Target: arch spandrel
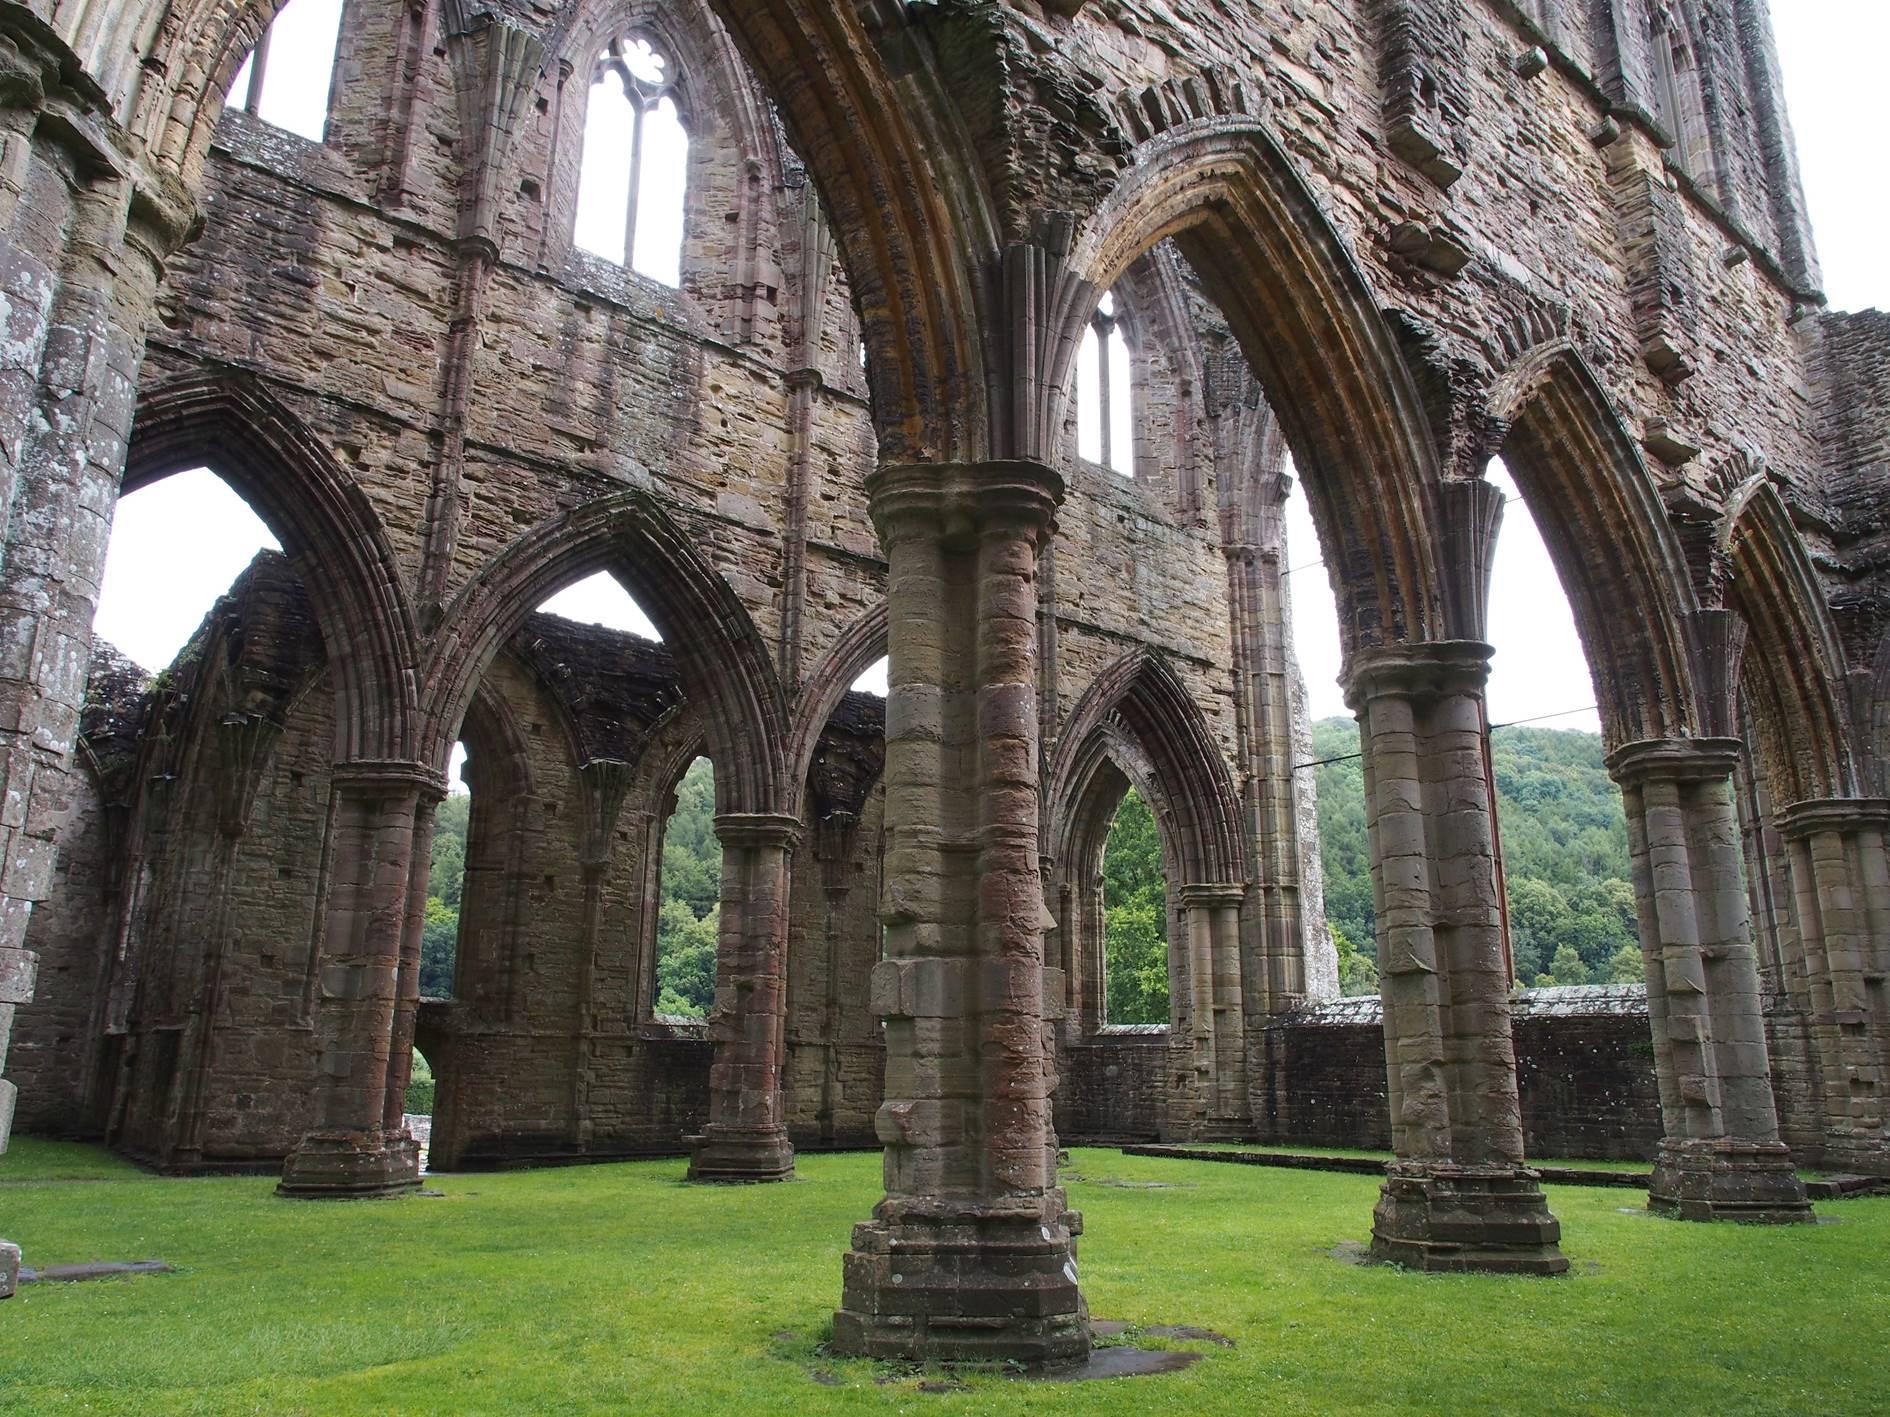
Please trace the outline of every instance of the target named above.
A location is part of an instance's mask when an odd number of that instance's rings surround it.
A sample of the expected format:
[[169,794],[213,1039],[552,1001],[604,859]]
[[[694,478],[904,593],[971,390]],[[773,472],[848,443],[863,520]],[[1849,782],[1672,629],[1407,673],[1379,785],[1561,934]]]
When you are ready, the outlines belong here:
[[426,690],[419,723],[425,755],[442,762],[479,681],[503,642],[534,608],[561,588],[602,569],[620,581],[651,620],[675,656],[685,694],[707,710],[710,754],[718,765],[718,812],[771,813],[779,810],[785,773],[788,713],[769,654],[745,607],[724,579],[702,557],[691,540],[645,492],[633,491],[603,497],[541,523],[494,557],[449,603],[421,677]]
[[1097,301],[1143,251],[1172,237],[1225,317],[1274,407],[1305,482],[1329,567],[1347,648],[1443,637],[1441,599],[1431,557],[1429,488],[1440,476],[1421,401],[1395,338],[1358,263],[1274,138],[1254,119],[1212,119],[1175,126],[1137,149],[1118,186],[1076,234],[1051,314],[1054,350],[1051,387],[1067,391],[1078,338]]
[[1501,451],[1534,518],[1566,595],[1589,663],[1605,738],[1610,749],[1630,742],[1707,734],[1716,721],[1714,707],[1701,699],[1712,690],[1700,682],[1690,623],[1699,607],[1686,559],[1662,499],[1631,437],[1586,363],[1568,343],[1557,339],[1527,354],[1500,377],[1490,395],[1492,417],[1509,431]]
[[236,375],[188,376],[150,389],[139,400],[129,443],[122,493],[128,493],[183,469],[209,464],[255,509],[296,563],[316,614],[336,678],[336,760],[412,758],[416,701],[410,671],[418,656],[418,638],[401,568],[364,493],[307,426],[258,382]]

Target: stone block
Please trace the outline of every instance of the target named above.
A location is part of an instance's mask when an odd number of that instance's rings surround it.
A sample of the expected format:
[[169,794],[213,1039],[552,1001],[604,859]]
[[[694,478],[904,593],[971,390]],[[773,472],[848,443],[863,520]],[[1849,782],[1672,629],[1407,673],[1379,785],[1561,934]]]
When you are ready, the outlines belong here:
[[[38,962],[36,954],[25,949],[0,947],[0,1003],[17,1004],[30,1004],[34,997]],[[4,1060],[4,1054],[0,1054],[0,1061]]]
[[15,1244],[0,1238],[0,1299],[11,1297],[16,1291],[21,1261],[21,1249]]

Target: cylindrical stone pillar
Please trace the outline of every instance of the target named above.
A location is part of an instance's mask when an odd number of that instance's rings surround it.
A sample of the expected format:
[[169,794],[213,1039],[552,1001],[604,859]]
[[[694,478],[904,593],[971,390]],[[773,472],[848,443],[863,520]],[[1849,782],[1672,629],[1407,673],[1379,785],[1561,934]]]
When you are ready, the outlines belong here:
[[790,855],[801,828],[795,818],[764,814],[720,814],[714,827],[724,848],[715,998],[708,1031],[715,1048],[711,1071],[709,1120],[702,1135],[691,1138],[690,1180],[719,1182],[779,1181],[793,1175],[793,1151],[786,1131],[781,1081],[785,1050],[786,954]]
[[408,882],[402,926],[393,1031],[382,1125],[391,1135],[405,1132],[405,1095],[411,1080],[412,1056],[419,1009],[421,961],[436,810],[444,795],[444,784],[424,786],[416,800]]
[[1491,650],[1479,642],[1396,645],[1362,652],[1352,662],[1346,696],[1360,722],[1380,966],[1394,1158],[1374,1216],[1372,1254],[1410,1268],[1556,1274],[1568,1267],[1536,1173],[1525,1166],[1491,810],[1484,769],[1481,704]]
[[419,818],[441,794],[438,776],[417,763],[355,761],[334,770],[331,863],[318,966],[319,1004],[316,1015],[317,1083],[313,1126],[286,1160],[279,1195],[310,1198],[365,1196],[398,1192],[418,1185],[418,1149],[399,1124],[389,1125],[393,1055]]
[[1801,802],[1780,813],[1779,829],[1787,845],[1796,927],[1811,1006],[1810,1029],[1822,1083],[1823,1162],[1828,1168],[1890,1177],[1890,975],[1890,801],[1879,799],[1828,799]]
[[1624,797],[1664,1128],[1649,1194],[1650,1208],[1685,1218],[1793,1221],[1811,1218],[1808,1202],[1778,1131],[1734,791],[1740,745],[1735,739],[1637,741],[1615,750],[1606,762]]
[[890,690],[886,714],[885,958],[873,971],[870,997],[886,1033],[886,1098],[875,1119],[885,1154],[886,1196],[854,1234],[832,1341],[844,1353],[917,1360],[1010,1360],[1036,1364],[1081,1358],[1089,1348],[1088,1315],[1076,1281],[1075,1240],[1081,1226],[1055,1182],[1055,1140],[1050,1113],[1054,1060],[1046,1038],[1042,936],[1048,918],[1038,866],[1037,562],[1063,489],[1054,471],[1032,462],[884,467],[868,481],[872,510],[889,562]]
[[1250,1133],[1251,1110],[1246,1095],[1246,1049],[1240,928],[1240,908],[1245,890],[1236,884],[1193,884],[1182,886],[1176,894],[1182,906],[1189,944],[1190,1000],[1203,1117],[1197,1134],[1205,1139],[1238,1140]]

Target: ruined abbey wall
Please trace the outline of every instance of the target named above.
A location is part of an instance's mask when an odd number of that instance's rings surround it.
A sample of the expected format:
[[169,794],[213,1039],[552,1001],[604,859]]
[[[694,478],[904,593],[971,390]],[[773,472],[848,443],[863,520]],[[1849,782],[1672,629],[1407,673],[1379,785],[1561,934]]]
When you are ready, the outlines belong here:
[[[1427,1268],[1475,1262],[1558,1273],[1557,1225],[1524,1162],[1532,1127],[1507,976],[1483,733],[1485,600],[1502,499],[1481,471],[1502,453],[1543,532],[1583,634],[1633,849],[1661,1127],[1651,1202],[1684,1215],[1805,1218],[1786,1134],[1831,1166],[1890,1167],[1890,806],[1885,802],[1880,319],[1824,312],[1762,0],[1280,3],[1222,12],[1122,3],[590,3],[348,7],[325,144],[293,140],[220,103],[273,7],[189,0],[152,13],[128,3],[0,7],[9,77],[0,111],[0,265],[12,370],[0,392],[7,551],[0,569],[0,1048],[43,1059],[30,922],[53,894],[58,834],[98,820],[72,773],[100,566],[116,495],[188,466],[212,463],[276,529],[327,657],[319,694],[241,649],[228,713],[157,697],[184,770],[165,776],[189,841],[124,836],[151,933],[105,958],[142,981],[122,1011],[125,1144],[189,1165],[252,1123],[200,1062],[256,1077],[301,1046],[314,1058],[285,1194],[370,1194],[413,1184],[414,1153],[397,1115],[415,1036],[536,1075],[457,1142],[570,1127],[576,1147],[623,1134],[634,1036],[635,965],[596,948],[603,924],[651,898],[613,832],[683,730],[616,749],[578,724],[562,760],[525,731],[499,754],[505,772],[578,788],[506,798],[508,868],[547,892],[544,945],[482,911],[473,956],[496,966],[477,1025],[415,994],[423,865],[450,745],[488,718],[538,722],[545,677],[516,638],[548,594],[608,568],[653,618],[717,771],[725,923],[707,1038],[662,1040],[710,1062],[697,1179],[778,1179],[792,1166],[789,1135],[852,1136],[880,1067],[888,1197],[850,1251],[834,1342],[848,1353],[1051,1360],[1089,1343],[1053,1152],[1060,1068],[1132,1050],[1140,1097],[1155,1046],[1098,1038],[1097,831],[1128,782],[1155,803],[1169,879],[1172,1006],[1160,1125],[1202,1137],[1253,1131],[1282,1082],[1267,1030],[1334,983],[1318,914],[1279,522],[1289,450],[1335,591],[1369,794],[1392,1168],[1373,1226],[1377,1256]],[[693,141],[680,288],[667,288],[572,249],[592,62],[624,34],[648,35],[670,60]],[[1134,479],[1076,457],[1073,358],[1111,291],[1137,373]],[[892,652],[881,788],[822,815],[809,800],[821,735],[857,672]],[[842,1016],[808,1034],[820,930],[832,1014],[876,811],[883,953],[865,982],[884,1060]],[[226,971],[253,897],[284,977],[256,990]],[[55,906],[42,929],[70,980],[88,934]],[[696,1105],[680,1062],[656,1086],[673,1123]],[[949,1282],[903,1287],[892,1254],[933,1258]],[[963,1318],[1014,1310],[1024,1284],[1034,1315],[994,1336]],[[1766,1008],[1791,1013],[1791,1047],[1767,1050]]]

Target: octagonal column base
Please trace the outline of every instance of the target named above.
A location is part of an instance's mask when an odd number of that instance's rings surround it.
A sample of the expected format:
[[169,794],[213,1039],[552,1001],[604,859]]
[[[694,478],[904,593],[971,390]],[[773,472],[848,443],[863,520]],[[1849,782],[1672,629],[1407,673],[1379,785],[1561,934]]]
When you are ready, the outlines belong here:
[[1391,1164],[1374,1215],[1371,1258],[1419,1271],[1558,1275],[1567,1271],[1569,1262],[1559,1249],[1559,1223],[1548,1209],[1536,1172],[1521,1166],[1464,1166],[1445,1163],[1396,1161]]
[[755,1128],[728,1128],[711,1123],[702,1134],[685,1138],[692,1151],[687,1179],[694,1182],[739,1184],[782,1181],[794,1177],[794,1155],[785,1127],[777,1125]]
[[1078,1287],[1075,1251],[1082,1217],[1059,1206],[1021,1211],[1014,1205],[973,1206],[922,1213],[921,1205],[898,1206],[882,1203],[874,1220],[855,1226],[852,1249],[844,1258],[843,1306],[834,1316],[833,1349],[847,1355],[921,1362],[1014,1362],[1034,1367],[1082,1361],[1091,1349],[1088,1310]]
[[21,1260],[21,1252],[18,1246],[4,1240],[0,1240],[0,1299],[11,1297],[16,1290]]
[[1648,1202],[1651,1211],[1687,1220],[1732,1220],[1753,1223],[1801,1223],[1814,1219],[1804,1185],[1798,1177],[1788,1148],[1779,1142],[1746,1142],[1730,1139],[1700,1141],[1663,1141],[1658,1147]]
[[392,1195],[417,1189],[420,1183],[419,1144],[404,1132],[377,1131],[310,1132],[287,1158],[276,1194],[293,1198],[361,1198]]

